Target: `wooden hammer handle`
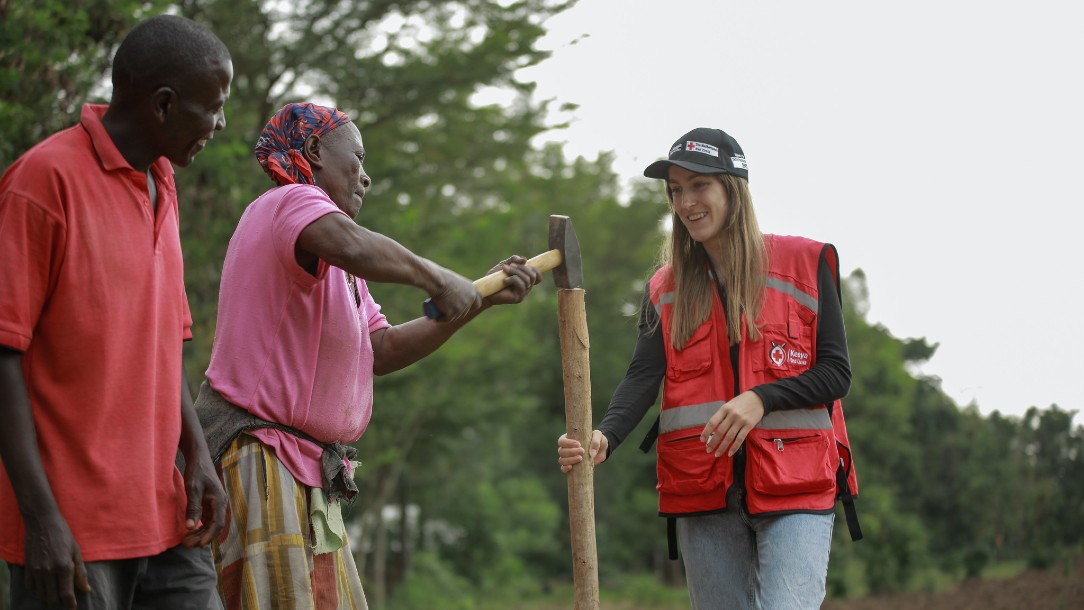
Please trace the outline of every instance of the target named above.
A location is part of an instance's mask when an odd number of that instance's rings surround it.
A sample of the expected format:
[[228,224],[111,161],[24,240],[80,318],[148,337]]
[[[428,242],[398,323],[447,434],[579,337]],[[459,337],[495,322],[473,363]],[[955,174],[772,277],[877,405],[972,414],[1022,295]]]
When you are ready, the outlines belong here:
[[[474,285],[483,298],[494,294],[504,288],[507,274],[502,271],[497,271],[474,281]],[[560,249],[553,249],[538,255],[528,260],[526,264],[544,273],[562,265],[563,257]],[[431,299],[426,299],[423,305],[423,310],[426,316],[433,319],[439,318],[442,314],[433,303]]]
[[[487,297],[503,289],[505,285],[504,281],[507,276],[503,271],[497,271],[473,282],[482,297]],[[553,269],[562,263],[562,256],[560,250],[552,249],[528,260],[526,265],[534,268],[544,273]]]

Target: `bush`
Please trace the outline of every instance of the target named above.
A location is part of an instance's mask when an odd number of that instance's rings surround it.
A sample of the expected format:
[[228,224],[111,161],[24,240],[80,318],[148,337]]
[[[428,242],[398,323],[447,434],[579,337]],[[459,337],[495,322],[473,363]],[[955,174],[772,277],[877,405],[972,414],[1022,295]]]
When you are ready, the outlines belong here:
[[470,582],[456,575],[452,567],[441,560],[435,552],[427,551],[419,551],[413,557],[412,568],[403,583],[394,591],[387,604],[387,610],[430,610],[437,607],[446,610],[472,610],[478,606],[472,594],[474,588]]
[[963,553],[962,560],[961,560],[964,571],[964,575],[966,579],[978,578],[982,576],[983,572],[990,562],[991,558],[990,552],[984,546],[973,546]]

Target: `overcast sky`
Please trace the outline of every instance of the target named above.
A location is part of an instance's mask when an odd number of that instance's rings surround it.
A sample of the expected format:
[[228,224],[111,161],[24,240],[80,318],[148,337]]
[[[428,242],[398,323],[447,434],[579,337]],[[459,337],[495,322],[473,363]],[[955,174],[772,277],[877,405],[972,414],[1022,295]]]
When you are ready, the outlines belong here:
[[922,372],[942,377],[944,390],[962,406],[975,400],[982,411],[1020,415],[1030,405],[1080,410],[1084,402],[1076,377],[1084,375],[1084,318],[1079,261],[1084,150],[1084,9],[1076,2],[933,1],[887,2],[859,1],[581,0],[577,6],[547,23],[550,59],[520,76],[538,83],[538,97],[579,104],[577,111],[553,117],[573,120],[572,128],[546,136],[565,143],[566,153],[594,158],[600,150],[615,151],[617,172],[634,181],[649,162],[666,155],[671,143],[694,126],[718,127],[736,137],[750,162],[750,183],[762,231],[811,237],[837,245],[844,275],[860,267],[867,275],[871,306],[868,317],[898,337],[923,337],[941,346]]

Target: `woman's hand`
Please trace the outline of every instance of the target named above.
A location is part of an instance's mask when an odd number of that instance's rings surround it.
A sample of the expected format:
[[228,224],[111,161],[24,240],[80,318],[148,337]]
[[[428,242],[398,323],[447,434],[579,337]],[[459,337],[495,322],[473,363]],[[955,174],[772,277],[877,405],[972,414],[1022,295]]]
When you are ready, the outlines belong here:
[[521,256],[514,255],[499,263],[490,270],[489,275],[502,270],[507,276],[504,280],[504,288],[484,299],[490,304],[495,305],[516,304],[521,302],[529,293],[532,287],[542,281],[542,273],[533,267],[526,265],[527,259]]
[[706,451],[710,453],[714,452],[716,457],[720,457],[724,451],[731,457],[736,453],[749,433],[760,421],[764,415],[763,400],[753,391],[746,391],[724,404],[707,422],[701,435],[701,441],[706,443]]
[[[566,434],[562,434],[557,441],[559,459],[557,459],[563,473],[570,473],[574,464],[583,462],[584,450],[578,440],[568,438]],[[590,456],[594,465],[600,464],[607,459],[608,451],[608,438],[598,430],[593,430],[590,446]]]

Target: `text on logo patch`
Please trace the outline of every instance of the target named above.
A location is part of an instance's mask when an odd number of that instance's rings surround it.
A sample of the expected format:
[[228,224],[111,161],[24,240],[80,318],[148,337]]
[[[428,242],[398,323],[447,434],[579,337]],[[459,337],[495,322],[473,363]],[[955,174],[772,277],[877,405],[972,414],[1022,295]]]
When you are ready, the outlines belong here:
[[777,343],[771,340],[771,348],[769,352],[769,357],[772,363],[776,367],[783,367],[785,363],[797,367],[804,368],[810,366],[810,354],[807,352],[799,351],[792,348],[788,349],[786,342]]
[[687,141],[685,145],[685,150],[687,151],[710,155],[710,156],[719,157],[719,151],[718,147],[705,143],[693,141]]

